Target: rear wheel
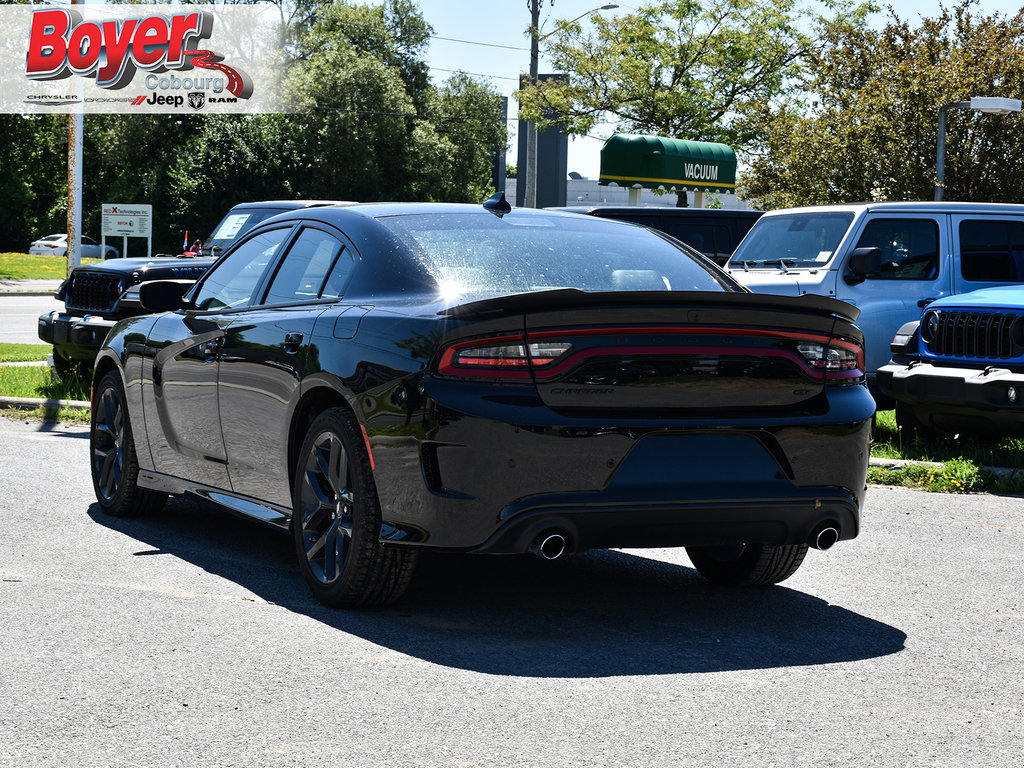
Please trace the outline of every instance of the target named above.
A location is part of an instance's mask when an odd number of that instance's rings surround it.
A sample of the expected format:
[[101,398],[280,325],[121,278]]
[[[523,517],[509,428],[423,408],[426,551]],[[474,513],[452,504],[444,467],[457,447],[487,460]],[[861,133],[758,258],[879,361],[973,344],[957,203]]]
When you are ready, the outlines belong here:
[[60,379],[66,381],[70,378],[87,376],[91,370],[93,364],[87,361],[74,359],[68,357],[55,347],[53,349],[53,367]]
[[91,468],[94,491],[100,506],[107,513],[116,516],[131,516],[158,511],[167,499],[166,494],[139,487],[137,481],[139,470],[123,385],[117,371],[111,371],[104,376],[95,388],[90,432]]
[[389,603],[401,596],[410,581],[415,562],[415,553],[380,544],[381,512],[367,452],[358,424],[350,413],[340,408],[332,408],[320,415],[309,428],[301,450],[294,483],[292,529],[301,570],[316,598],[324,604],[341,607]]
[[808,545],[789,545],[741,544],[743,545],[686,547],[687,553],[698,572],[712,583],[728,586],[765,586],[781,582],[794,574],[802,563],[808,550]]

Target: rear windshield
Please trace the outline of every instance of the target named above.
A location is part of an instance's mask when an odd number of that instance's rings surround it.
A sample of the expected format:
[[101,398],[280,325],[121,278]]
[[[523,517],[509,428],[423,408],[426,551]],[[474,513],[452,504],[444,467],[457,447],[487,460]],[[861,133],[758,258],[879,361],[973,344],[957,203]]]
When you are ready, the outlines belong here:
[[[264,220],[272,216],[283,212],[289,209],[281,208],[248,208],[242,210],[229,212],[217,226],[208,240],[203,243],[203,249],[204,255],[220,256],[227,248],[248,231]],[[220,249],[213,252],[208,252],[213,249]]]
[[826,264],[832,257],[853,220],[854,214],[850,212],[812,212],[761,217],[752,227],[731,257],[728,264],[732,268],[771,266],[800,267],[820,267]]
[[380,218],[381,222],[402,239],[420,258],[445,295],[498,295],[574,287],[586,291],[742,291],[734,281],[711,264],[691,256],[657,234],[643,228],[587,216],[557,216],[509,214],[501,218],[488,212],[470,213],[420,214]]

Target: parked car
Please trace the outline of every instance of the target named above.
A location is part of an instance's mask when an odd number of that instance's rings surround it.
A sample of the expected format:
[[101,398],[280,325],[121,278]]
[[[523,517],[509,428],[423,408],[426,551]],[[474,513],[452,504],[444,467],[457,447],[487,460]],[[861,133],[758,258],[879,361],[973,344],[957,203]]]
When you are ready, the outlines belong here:
[[860,326],[865,335],[868,385],[889,406],[875,384],[876,372],[890,360],[889,342],[902,324],[919,319],[923,307],[936,299],[996,285],[1024,282],[1024,263],[1019,256],[1024,248],[1024,205],[942,202],[868,203],[777,210],[767,213],[756,222],[728,262],[727,270],[739,282],[755,291],[787,295],[815,294],[834,297],[857,306],[861,311]]
[[902,427],[927,435],[939,433],[983,433],[1024,436],[1024,285],[983,289],[937,300],[926,307],[921,320],[905,324],[895,336],[891,346],[893,360],[878,371],[879,388],[896,402],[896,420]]
[[291,533],[302,573],[318,600],[337,607],[387,602],[402,594],[421,550],[501,554],[533,552],[548,560],[590,548],[685,546],[695,567],[714,583],[772,585],[795,573],[809,550],[858,536],[874,403],[862,382],[863,349],[852,306],[819,297],[790,298],[750,294],[708,260],[690,256],[666,238],[635,225],[530,209],[511,210],[503,200],[482,207],[450,204],[371,204],[298,210],[267,219],[240,239],[185,296],[179,283],[150,282],[141,286],[142,305],[165,313],[124,319],[107,338],[96,360],[90,451],[93,483],[100,508],[115,516],[159,509],[168,494],[192,493]]
[[549,209],[581,213],[599,217],[633,222],[665,233],[689,245],[720,265],[725,265],[733,251],[763,212],[743,209],[722,209],[625,206],[567,206]]
[[[48,255],[64,257],[67,253],[67,234],[52,234],[34,241],[29,245],[29,255]],[[102,245],[91,238],[86,236],[81,236],[81,258],[98,259],[108,259],[117,258],[121,255],[118,249],[109,245]]]
[[202,250],[203,258],[195,258],[190,254],[171,255],[161,254],[151,258],[131,258],[77,267],[58,289],[57,299],[65,303],[64,311],[53,311],[39,317],[38,334],[42,341],[53,345],[53,364],[59,375],[88,373],[98,350],[107,334],[119,319],[149,313],[139,302],[139,285],[154,280],[175,280],[186,290],[213,264],[217,256],[236,238],[266,218],[286,211],[326,204],[326,201],[286,201],[243,202],[232,207],[217,226]]
[[202,246],[202,255],[216,257],[222,255],[236,240],[265,219],[287,210],[325,205],[342,204],[352,204],[341,201],[303,200],[272,200],[241,203],[234,206],[217,225]]

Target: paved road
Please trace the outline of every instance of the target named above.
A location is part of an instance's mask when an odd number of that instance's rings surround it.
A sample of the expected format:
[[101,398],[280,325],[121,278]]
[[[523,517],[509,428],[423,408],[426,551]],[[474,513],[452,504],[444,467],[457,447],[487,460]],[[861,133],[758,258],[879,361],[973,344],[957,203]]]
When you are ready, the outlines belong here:
[[38,335],[38,317],[47,312],[63,309],[63,303],[50,296],[31,296],[0,293],[0,342],[13,343],[43,344]]
[[557,564],[518,558],[436,558],[426,562],[405,602],[385,609],[351,613],[320,608],[306,593],[285,537],[192,500],[173,502],[157,517],[123,520],[106,517],[91,504],[85,430],[0,420],[0,448],[6,485],[0,499],[0,693],[0,766],[357,766],[458,768],[532,766],[1005,766],[1021,764],[1024,717],[1024,499],[989,496],[953,497],[881,487],[870,490],[863,537],[826,553],[813,552],[793,579],[774,589],[738,592],[709,586],[697,576],[680,550],[604,552]]

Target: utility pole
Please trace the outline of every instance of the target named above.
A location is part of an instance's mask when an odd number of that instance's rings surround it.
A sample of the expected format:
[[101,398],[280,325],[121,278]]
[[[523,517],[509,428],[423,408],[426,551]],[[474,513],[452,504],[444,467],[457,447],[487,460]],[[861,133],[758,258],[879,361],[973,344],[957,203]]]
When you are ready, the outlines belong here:
[[[524,203],[525,207],[532,208],[537,208],[537,132],[535,120],[528,120],[527,127],[526,189]],[[528,0],[531,12],[531,35],[530,84],[536,84],[538,76],[540,5],[541,0]]]

